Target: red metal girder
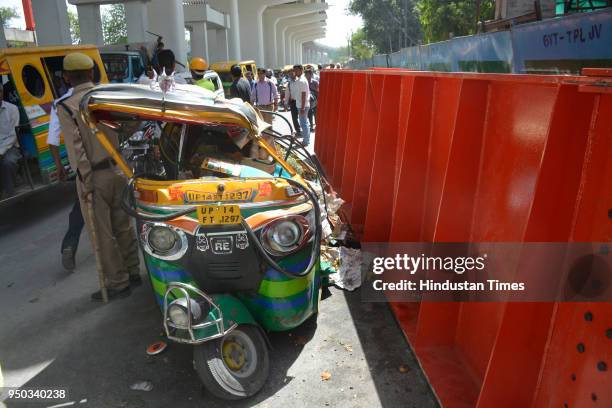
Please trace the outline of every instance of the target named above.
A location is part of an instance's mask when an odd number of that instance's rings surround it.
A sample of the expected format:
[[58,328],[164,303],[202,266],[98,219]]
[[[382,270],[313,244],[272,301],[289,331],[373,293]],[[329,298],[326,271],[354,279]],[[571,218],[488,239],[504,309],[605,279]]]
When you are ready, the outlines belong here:
[[358,158],[356,164],[355,186],[351,203],[351,223],[359,236],[362,233],[366,215],[369,195],[369,190],[372,174],[372,163],[374,155],[374,146],[376,139],[376,133],[381,112],[381,103],[383,95],[382,87],[383,89],[384,76],[369,74],[366,78],[366,91],[364,101],[363,125],[361,129]]
[[424,210],[425,180],[421,172],[427,162],[429,147],[429,136],[431,131],[434,78],[415,78],[409,105],[408,121],[404,138],[404,149],[401,155],[401,162],[393,212],[390,241],[395,242],[415,242],[420,240],[421,234],[421,222]]
[[332,163],[330,167],[331,172],[330,177],[336,186],[341,184],[342,176],[342,168],[344,161],[344,155],[347,137],[347,133],[348,119],[350,111],[350,103],[352,96],[352,85],[353,81],[352,74],[343,76],[342,87],[340,92],[338,120],[337,123],[337,134],[335,142],[333,145]]
[[371,167],[372,174],[381,176],[372,177],[370,185],[363,237],[362,241],[369,242],[384,242],[389,239],[392,211],[394,203],[394,193],[388,186],[395,185],[397,147],[399,139],[398,134],[401,79],[400,75],[388,75],[383,77],[382,92],[385,108],[380,110],[377,128],[372,145],[374,152]]
[[353,74],[352,89],[353,87],[352,97],[350,103],[350,115],[349,115],[345,147],[345,151],[342,174],[342,181],[340,186],[340,190],[342,198],[347,201],[347,207],[351,207],[355,184],[355,179],[357,167],[356,164],[358,157],[361,138],[361,129],[363,125],[365,105],[364,101],[366,93],[366,74],[362,72]]

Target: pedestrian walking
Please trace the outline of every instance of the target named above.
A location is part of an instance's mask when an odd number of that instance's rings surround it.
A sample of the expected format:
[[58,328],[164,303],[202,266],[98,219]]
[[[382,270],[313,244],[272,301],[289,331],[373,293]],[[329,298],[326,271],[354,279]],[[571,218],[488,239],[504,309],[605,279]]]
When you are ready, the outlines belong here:
[[251,71],[247,71],[245,74],[246,79],[249,84],[249,86],[252,93],[253,90],[253,86],[254,88],[255,81],[253,77],[253,73]]
[[312,69],[307,69],[304,74],[309,85],[310,97],[310,108],[308,112],[308,118],[311,132],[315,130],[314,122],[314,118],[316,114],[316,110],[317,106],[319,90],[319,80],[315,77]]
[[[77,196],[69,215],[68,229],[65,234],[60,247],[61,259],[63,267],[67,270],[71,271],[75,269],[75,258],[79,243],[82,230],[84,226],[84,221],[78,197]],[[73,92],[73,88],[69,88],[62,96],[54,101],[50,114],[49,127],[47,139],[48,146],[55,163],[59,180],[66,181],[67,173],[61,161],[60,150],[59,152],[61,130],[56,107],[58,103],[72,96]]]
[[230,87],[230,98],[241,98],[245,102],[251,102],[251,92],[249,83],[246,79],[242,77],[242,68],[236,64],[232,66],[230,71],[233,79],[233,81]]
[[[261,110],[272,111],[276,112],[278,109],[278,93],[276,87],[273,82],[266,77],[266,70],[262,68],[258,68],[257,71],[258,80],[254,84],[251,96],[251,102]],[[267,123],[272,124],[273,120],[273,115],[269,113],[262,113],[262,117]]]
[[276,77],[275,77],[272,69],[267,69],[265,75],[276,87],[278,85],[278,81]]
[[297,79],[292,69],[288,74],[288,78],[286,92],[285,96],[286,110],[290,110],[292,119],[292,122],[296,132],[296,137],[301,137],[302,134],[300,124],[298,118],[298,111],[297,107],[296,100],[292,95],[298,95],[299,91],[297,87]]
[[17,106],[9,102],[3,100],[4,96],[4,90],[0,86],[0,163],[1,183],[2,191],[4,198],[12,197],[15,193],[15,180],[18,163],[22,156],[19,147],[16,130],[19,125],[20,119],[19,110]]
[[[272,111],[276,112],[278,109],[278,94],[276,86],[271,80],[266,77],[266,70],[262,68],[257,68],[257,75],[258,79],[253,86],[253,91],[251,96],[252,102],[259,110]],[[270,158],[269,154],[262,148],[257,147],[253,143],[253,149],[250,156],[259,158],[261,160],[269,160]],[[271,125],[273,124],[273,114],[269,113],[261,112],[262,118]],[[267,135],[263,135],[264,140],[272,146],[274,145],[274,141],[273,137]]]
[[308,82],[303,75],[303,66],[297,63],[294,68],[295,81],[290,86],[291,98],[295,100],[295,104],[297,111],[298,120],[301,130],[301,135],[303,139],[302,143],[306,146],[308,146],[310,142],[310,130],[308,120],[308,115],[310,104],[310,94]]
[[[95,135],[79,114],[79,105],[83,96],[93,88],[93,60],[85,54],[75,52],[66,55],[63,62],[64,74],[67,80],[73,87],[73,94],[55,105],[66,147],[70,164],[77,174],[76,185],[82,212],[86,215],[85,221],[93,245],[99,272],[104,280],[101,290],[92,294],[92,300],[103,300],[105,287],[109,299],[128,296],[131,292],[129,285],[141,283],[138,253],[138,247],[133,226],[129,217],[121,208],[121,197],[126,181],[116,164],[97,139]],[[118,148],[118,138],[109,128],[107,134],[110,142]],[[168,50],[163,50],[157,55],[161,63],[163,53]]]

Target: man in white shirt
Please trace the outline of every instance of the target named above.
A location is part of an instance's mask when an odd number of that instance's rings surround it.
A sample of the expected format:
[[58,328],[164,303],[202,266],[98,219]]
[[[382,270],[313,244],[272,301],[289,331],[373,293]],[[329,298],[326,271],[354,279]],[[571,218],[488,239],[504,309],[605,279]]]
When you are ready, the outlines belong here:
[[310,130],[308,120],[308,113],[310,105],[310,93],[308,81],[306,79],[303,74],[303,66],[298,64],[299,65],[294,65],[295,82],[291,83],[289,88],[290,94],[290,98],[295,101],[298,114],[298,119],[303,139],[302,143],[306,146],[308,146],[310,142]]
[[292,95],[297,95],[298,91],[297,84],[297,79],[295,75],[293,70],[290,70],[287,75],[287,78],[285,96],[284,101],[285,99],[286,110],[290,110],[291,114],[292,120],[293,125],[296,132],[296,137],[301,137],[301,130],[300,125],[298,119],[298,112],[295,99]]
[[17,106],[13,104],[3,100],[4,95],[3,88],[0,86],[0,170],[2,183],[1,185],[5,197],[10,197],[14,195],[14,180],[18,162],[21,157],[15,128],[19,125],[19,110]]
[[[61,248],[62,263],[65,269],[72,271],[75,267],[75,257],[79,242],[81,233],[84,226],[84,222],[79,201],[78,196],[69,215],[69,224],[68,229],[62,241]],[[61,181],[65,180],[67,174],[62,163],[59,149],[60,141],[61,129],[56,107],[59,102],[72,96],[73,88],[71,88],[63,95],[54,101],[53,106],[50,113],[49,128],[47,139],[48,146],[57,168],[58,177]]]

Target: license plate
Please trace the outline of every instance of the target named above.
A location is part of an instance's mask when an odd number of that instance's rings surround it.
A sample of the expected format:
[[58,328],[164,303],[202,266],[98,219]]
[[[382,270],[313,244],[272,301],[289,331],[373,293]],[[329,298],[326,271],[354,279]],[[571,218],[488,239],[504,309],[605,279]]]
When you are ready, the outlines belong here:
[[209,206],[197,206],[197,213],[200,224],[207,225],[234,224],[239,224],[241,220],[240,210],[238,205],[214,205]]

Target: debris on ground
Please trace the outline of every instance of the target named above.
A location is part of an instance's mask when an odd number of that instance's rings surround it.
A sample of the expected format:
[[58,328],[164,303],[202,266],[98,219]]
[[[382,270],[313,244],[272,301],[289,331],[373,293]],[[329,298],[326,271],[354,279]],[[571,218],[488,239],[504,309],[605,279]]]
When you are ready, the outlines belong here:
[[362,282],[362,270],[361,272],[362,260],[361,251],[358,249],[354,249],[343,247],[339,247],[339,259],[340,263],[337,275],[333,277],[335,285],[345,290],[352,291],[361,286]]
[[130,387],[131,390],[139,391],[143,391],[147,392],[152,390],[153,388],[153,384],[149,381],[143,381],[132,384]]
[[328,381],[331,377],[331,373],[330,373],[327,371],[323,371],[321,375],[322,382],[323,381]]
[[330,273],[334,273],[338,271],[340,264],[340,260],[339,249],[338,247],[334,247],[323,245],[321,245],[321,265],[323,270],[329,270]]
[[333,193],[325,193],[326,200],[327,204],[327,209],[330,214],[336,214],[345,201],[340,198],[335,192],[331,192]]
[[410,371],[410,368],[408,366],[404,365],[400,365],[398,369],[400,373],[405,373]]
[[151,356],[159,354],[164,351],[167,347],[166,343],[162,341],[160,341],[152,344],[147,347],[146,351],[147,355]]

